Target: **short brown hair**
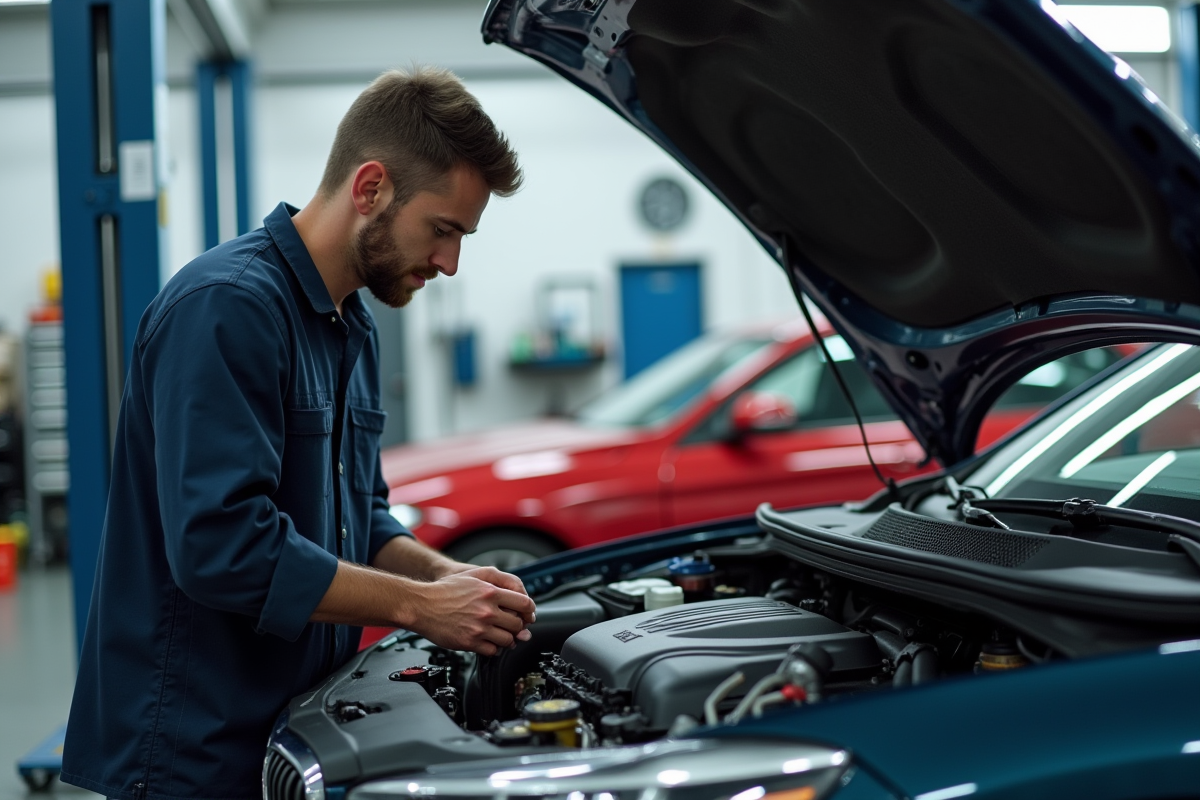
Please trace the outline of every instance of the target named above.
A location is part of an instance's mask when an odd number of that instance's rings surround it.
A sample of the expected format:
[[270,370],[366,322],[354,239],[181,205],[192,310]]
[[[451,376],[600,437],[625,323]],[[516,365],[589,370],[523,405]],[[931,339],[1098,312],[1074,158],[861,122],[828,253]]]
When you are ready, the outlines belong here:
[[322,197],[331,198],[360,165],[370,161],[381,161],[395,187],[395,204],[407,202],[418,192],[436,187],[455,166],[465,165],[478,171],[493,194],[507,198],[519,189],[523,178],[516,155],[509,143],[457,77],[447,70],[422,66],[408,71],[386,71],[361,93],[340,122],[318,192]]

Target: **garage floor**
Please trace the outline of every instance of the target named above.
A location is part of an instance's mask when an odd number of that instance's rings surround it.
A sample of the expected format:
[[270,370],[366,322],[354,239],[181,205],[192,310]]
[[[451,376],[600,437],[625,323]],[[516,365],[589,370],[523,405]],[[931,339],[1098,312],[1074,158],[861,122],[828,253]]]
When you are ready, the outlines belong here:
[[98,795],[58,783],[53,784],[48,794],[30,795],[16,771],[16,763],[67,719],[76,667],[75,642],[70,574],[66,567],[21,572],[17,591],[0,592],[0,800],[57,797],[72,800],[94,800]]

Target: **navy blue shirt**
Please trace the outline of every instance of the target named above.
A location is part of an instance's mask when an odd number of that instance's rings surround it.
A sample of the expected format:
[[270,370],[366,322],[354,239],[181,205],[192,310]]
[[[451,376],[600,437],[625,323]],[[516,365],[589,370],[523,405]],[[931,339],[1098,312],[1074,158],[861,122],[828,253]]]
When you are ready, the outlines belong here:
[[109,797],[137,800],[261,797],[261,764],[273,719],[292,697],[312,686],[356,652],[360,629],[308,622],[334,577],[338,558],[368,564],[388,539],[408,532],[388,514],[387,489],[380,473],[379,442],[384,419],[380,406],[377,338],[371,313],[356,292],[346,299],[340,315],[290,218],[296,210],[281,204],[260,229],[206,252],[174,276],[142,316],[122,401],[100,557],[65,743],[62,779]]

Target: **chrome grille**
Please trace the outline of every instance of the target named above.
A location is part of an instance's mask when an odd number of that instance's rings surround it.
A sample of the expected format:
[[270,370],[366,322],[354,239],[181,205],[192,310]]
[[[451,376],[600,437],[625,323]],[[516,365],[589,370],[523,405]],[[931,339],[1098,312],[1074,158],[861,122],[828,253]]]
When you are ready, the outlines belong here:
[[303,778],[298,768],[276,750],[270,749],[268,753],[264,767],[263,777],[264,789],[264,800],[304,800],[305,796]]

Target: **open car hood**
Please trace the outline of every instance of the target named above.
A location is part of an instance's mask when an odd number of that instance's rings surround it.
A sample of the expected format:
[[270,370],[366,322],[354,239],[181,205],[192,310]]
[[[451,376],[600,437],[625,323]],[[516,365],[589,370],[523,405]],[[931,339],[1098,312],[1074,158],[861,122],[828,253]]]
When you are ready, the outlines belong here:
[[1107,344],[1153,340],[1200,341],[1200,139],[1161,103],[1122,62],[1104,53],[1065,22],[1049,0],[492,0],[484,19],[483,36],[531,56],[591,93],[653,139],[714,192],[784,266],[796,292],[809,295],[838,330],[929,454],[948,464],[971,455],[981,419],[1001,392],[1034,367],[1070,352]]

